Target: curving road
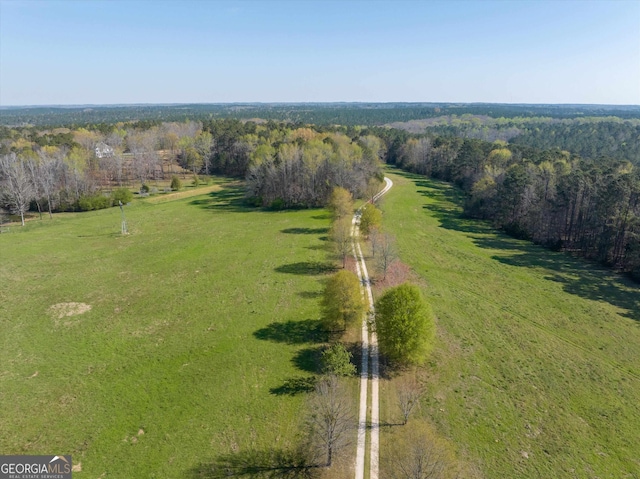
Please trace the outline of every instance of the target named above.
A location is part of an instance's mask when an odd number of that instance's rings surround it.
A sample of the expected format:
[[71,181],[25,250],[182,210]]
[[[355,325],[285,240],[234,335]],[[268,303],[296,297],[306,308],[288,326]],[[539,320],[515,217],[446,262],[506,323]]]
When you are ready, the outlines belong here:
[[[365,464],[367,420],[369,373],[371,377],[370,453],[370,457],[369,479],[378,479],[379,471],[379,403],[378,392],[379,370],[377,337],[375,332],[369,333],[368,322],[369,316],[363,320],[362,329],[362,359],[360,385],[360,396],[355,473],[355,479],[365,479]],[[362,286],[362,291],[367,300],[372,319],[374,311],[374,305],[370,282],[366,265],[359,241],[359,226],[362,207],[356,211],[352,221],[352,244],[353,252],[356,263],[357,274]],[[374,196],[374,201],[389,191],[394,184],[389,178],[384,177],[385,186],[379,193]]]

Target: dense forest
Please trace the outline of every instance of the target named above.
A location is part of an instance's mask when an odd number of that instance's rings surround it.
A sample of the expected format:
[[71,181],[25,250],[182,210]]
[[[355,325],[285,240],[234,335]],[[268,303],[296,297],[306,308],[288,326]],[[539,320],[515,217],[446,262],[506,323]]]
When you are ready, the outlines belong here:
[[450,115],[421,120],[391,123],[390,126],[416,133],[429,133],[434,136],[454,136],[492,141],[500,140],[542,149],[556,148],[578,154],[586,158],[596,158],[604,156],[631,161],[640,165],[640,119],[623,120],[617,117],[585,117],[570,119],[562,119],[547,117],[529,118],[525,117],[505,118],[493,118],[488,116],[468,115]]
[[408,139],[406,132],[376,131],[385,137],[389,152],[389,161],[408,171],[455,183],[466,193],[465,214],[471,217],[490,220],[495,226],[518,238],[528,239],[556,250],[564,250],[618,268],[640,280],[640,169],[628,161],[603,158],[596,160],[588,159],[556,149],[538,149],[520,145],[454,137],[430,137],[426,135],[413,135]]
[[595,116],[613,116],[625,119],[640,118],[640,106],[576,105],[538,105],[463,103],[261,103],[238,103],[232,104],[129,105],[88,106],[0,107],[0,125],[13,127],[31,125],[52,127],[59,126],[77,127],[105,123],[128,122],[144,120],[153,120],[159,122],[182,122],[186,120],[203,121],[213,119],[233,118],[243,120],[260,119],[319,125],[372,126],[452,115],[475,115],[497,118],[537,117],[566,118],[577,118]]

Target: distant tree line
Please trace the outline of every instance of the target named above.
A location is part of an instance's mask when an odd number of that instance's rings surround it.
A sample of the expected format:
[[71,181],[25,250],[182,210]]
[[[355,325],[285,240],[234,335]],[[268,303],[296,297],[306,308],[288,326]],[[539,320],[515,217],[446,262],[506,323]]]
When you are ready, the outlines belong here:
[[250,120],[258,118],[266,120],[283,121],[296,124],[335,125],[362,125],[371,126],[451,115],[475,115],[496,118],[536,117],[573,118],[592,116],[615,116],[621,118],[640,118],[640,106],[576,105],[539,105],[436,103],[282,103],[262,104],[196,104],[174,105],[131,105],[56,107],[0,107],[0,124],[13,127],[29,125],[76,128],[99,124],[113,124],[119,122],[145,121],[158,123],[165,122],[204,121],[222,119]]
[[412,132],[428,133],[432,136],[454,136],[477,139],[493,142],[499,140],[540,149],[557,149],[570,151],[583,157],[595,159],[603,156],[630,161],[640,165],[640,120],[636,119],[623,120],[617,117],[583,117],[571,119],[562,119],[547,117],[538,117],[494,118],[487,116],[463,115],[449,115],[418,121],[395,124]]

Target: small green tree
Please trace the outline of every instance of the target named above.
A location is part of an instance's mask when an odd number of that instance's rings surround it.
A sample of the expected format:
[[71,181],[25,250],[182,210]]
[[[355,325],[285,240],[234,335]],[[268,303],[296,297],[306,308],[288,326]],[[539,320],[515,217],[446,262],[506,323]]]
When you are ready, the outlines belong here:
[[335,220],[330,230],[330,238],[332,241],[334,249],[338,256],[342,261],[342,267],[345,268],[346,264],[346,259],[351,250],[351,236],[352,222],[349,217],[343,217]]
[[332,331],[340,330],[345,330],[348,325],[356,321],[365,312],[365,305],[360,288],[360,283],[356,275],[350,271],[346,270],[341,270],[328,280],[323,293],[322,303],[323,315],[323,324],[326,329]]
[[329,209],[335,218],[339,218],[350,217],[353,212],[353,199],[351,193],[343,187],[335,187],[332,191],[328,204]]
[[376,312],[375,327],[377,332],[380,350],[393,366],[402,367],[410,365],[423,363],[431,349],[435,333],[435,323],[433,314],[429,304],[423,298],[418,287],[406,283],[390,289],[375,303]]
[[171,181],[170,188],[175,191],[179,191],[182,187],[182,183],[178,176],[174,175],[173,174]]
[[117,206],[119,201],[120,201],[124,204],[130,203],[133,199],[133,195],[129,189],[123,187],[115,189],[112,193],[113,204]]
[[382,213],[375,205],[371,204],[366,204],[362,212],[360,220],[360,230],[367,238],[373,228],[377,228],[381,225],[382,221]]
[[355,374],[356,370],[355,366],[351,361],[352,355],[342,343],[336,343],[323,351],[321,360],[322,364],[322,373],[339,376],[351,376]]

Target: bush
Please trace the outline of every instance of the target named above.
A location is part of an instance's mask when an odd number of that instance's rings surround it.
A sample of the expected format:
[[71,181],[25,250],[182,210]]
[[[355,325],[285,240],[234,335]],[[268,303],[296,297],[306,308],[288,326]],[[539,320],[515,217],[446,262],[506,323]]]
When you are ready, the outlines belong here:
[[112,192],[112,196],[113,204],[118,205],[120,200],[124,204],[130,203],[133,199],[133,195],[128,188],[117,188]]
[[276,198],[276,199],[272,201],[269,207],[270,210],[279,211],[284,209],[285,205],[284,200],[280,198]]
[[142,184],[140,189],[140,193],[146,193],[148,194],[150,190],[150,187],[148,185],[144,184]]
[[195,187],[199,186],[201,182],[200,181],[199,177],[196,175],[193,176],[192,185]]
[[376,328],[381,353],[389,360],[392,365],[401,367],[424,362],[431,348],[435,334],[435,326],[434,317],[429,304],[423,299],[418,287],[408,284],[404,284],[390,289],[376,302]]
[[175,191],[179,191],[182,187],[182,183],[178,176],[174,175],[172,177],[170,186],[171,190]]
[[322,372],[326,374],[330,374],[338,376],[353,376],[356,372],[356,366],[351,362],[352,354],[342,344],[337,343],[322,351]]
[[97,195],[89,196],[83,196],[78,200],[77,205],[77,209],[80,211],[89,211],[103,209],[107,208],[112,206],[112,201],[111,197],[107,197],[101,194]]

